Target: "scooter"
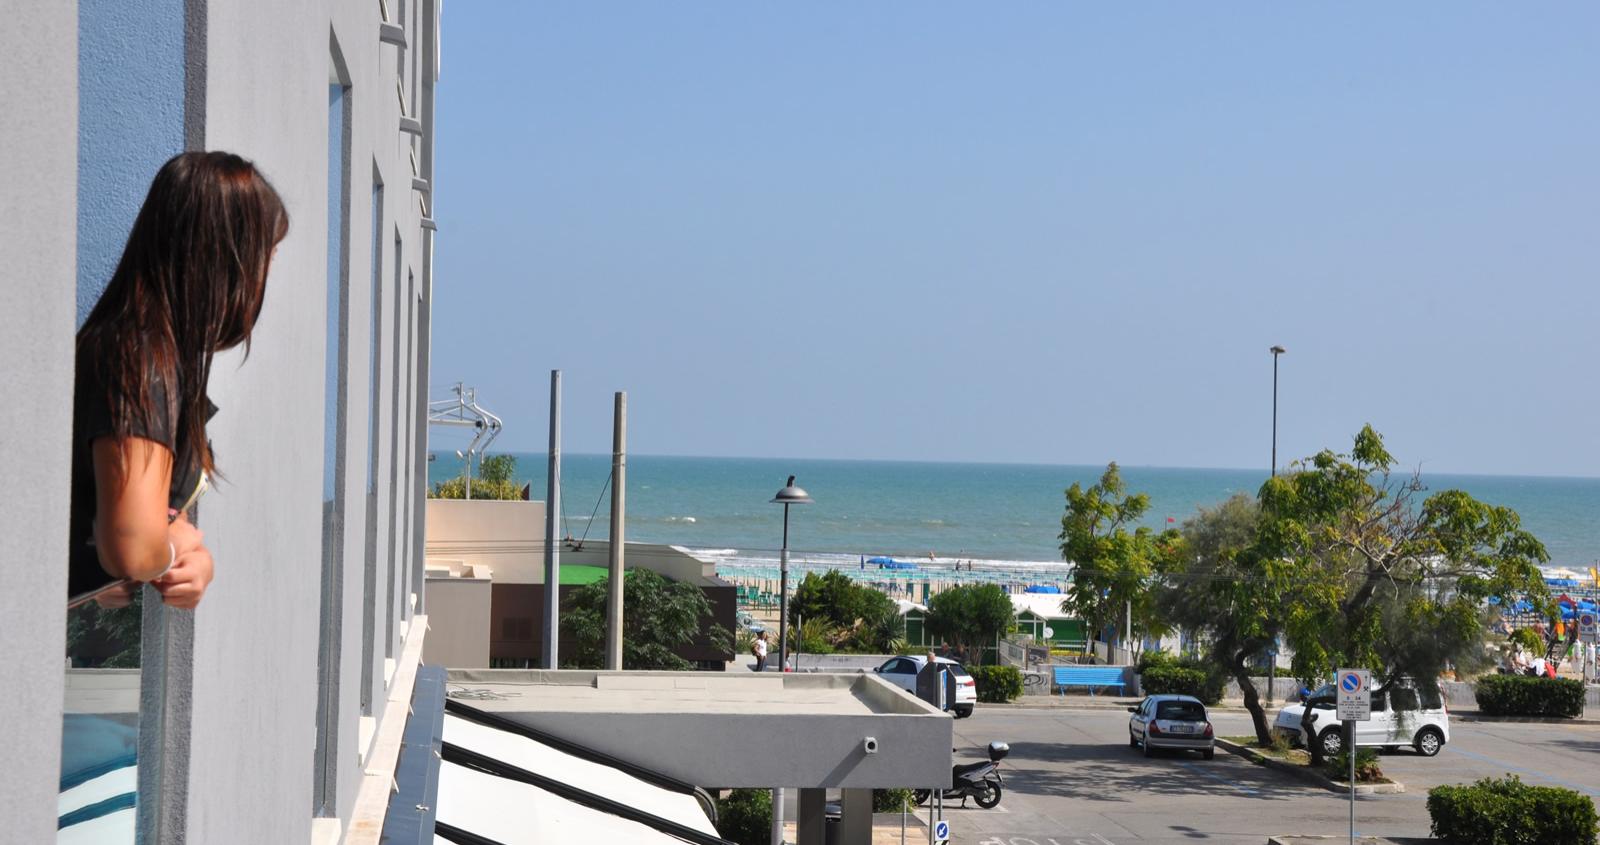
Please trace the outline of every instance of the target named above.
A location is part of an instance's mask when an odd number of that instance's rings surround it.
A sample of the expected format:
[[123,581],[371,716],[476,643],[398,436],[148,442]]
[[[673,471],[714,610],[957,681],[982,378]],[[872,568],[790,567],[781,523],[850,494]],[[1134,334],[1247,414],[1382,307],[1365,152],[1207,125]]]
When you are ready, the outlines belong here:
[[[1009,752],[1009,744],[997,741],[988,744],[988,761],[955,765],[952,770],[953,788],[943,791],[944,800],[960,798],[964,808],[968,797],[973,798],[980,808],[989,809],[999,805],[1003,790],[1003,781],[999,771],[1001,761]],[[930,800],[931,790],[914,790],[914,800],[919,806]]]

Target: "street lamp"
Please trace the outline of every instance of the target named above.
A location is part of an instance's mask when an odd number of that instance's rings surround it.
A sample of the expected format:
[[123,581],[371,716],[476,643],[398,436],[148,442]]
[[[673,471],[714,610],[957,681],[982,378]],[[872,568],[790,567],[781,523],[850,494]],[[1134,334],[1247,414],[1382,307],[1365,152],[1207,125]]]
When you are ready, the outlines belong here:
[[1271,475],[1275,477],[1277,464],[1276,457],[1278,378],[1278,357],[1286,352],[1285,348],[1275,344],[1269,350],[1273,357],[1273,390],[1272,413],[1272,452]]
[[[1276,457],[1278,381],[1278,357],[1286,352],[1285,348],[1279,345],[1273,345],[1269,350],[1273,357],[1273,390],[1272,413],[1272,453],[1271,476],[1275,477],[1277,464]],[[1266,693],[1266,703],[1269,707],[1273,702],[1273,688],[1275,681],[1277,654],[1277,639],[1276,634],[1269,653],[1269,664],[1268,687]]]
[[786,671],[788,615],[787,610],[788,599],[787,591],[788,561],[789,557],[788,542],[789,509],[791,505],[810,504],[814,501],[805,490],[794,485],[795,476],[790,475],[785,487],[778,491],[771,502],[784,505],[783,530],[783,540],[780,555],[780,609],[779,672]]

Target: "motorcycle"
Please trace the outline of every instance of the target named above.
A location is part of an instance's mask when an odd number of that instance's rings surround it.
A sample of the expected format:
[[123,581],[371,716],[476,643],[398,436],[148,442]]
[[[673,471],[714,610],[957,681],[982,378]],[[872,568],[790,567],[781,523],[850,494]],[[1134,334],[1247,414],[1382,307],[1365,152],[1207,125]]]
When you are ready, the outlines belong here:
[[[1001,761],[1009,752],[1009,744],[997,741],[989,743],[987,750],[989,760],[975,763],[959,764],[952,768],[952,788],[943,791],[942,795],[945,800],[960,798],[962,807],[966,807],[966,799],[971,796],[981,808],[989,809],[999,805],[1003,790],[1003,780],[999,770]],[[922,805],[931,798],[932,790],[920,789],[913,792],[915,804]]]

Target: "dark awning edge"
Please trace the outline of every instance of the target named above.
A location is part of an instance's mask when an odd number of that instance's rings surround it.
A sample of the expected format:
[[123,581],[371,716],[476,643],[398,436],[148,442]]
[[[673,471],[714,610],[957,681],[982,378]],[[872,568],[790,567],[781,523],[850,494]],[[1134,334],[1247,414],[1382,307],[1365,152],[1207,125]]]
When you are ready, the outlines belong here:
[[586,791],[487,756],[445,742],[442,747],[442,760],[487,774],[531,785],[583,806],[654,828],[662,833],[699,845],[738,845],[732,842],[645,812],[634,807]]
[[434,824],[434,833],[438,836],[458,845],[504,845],[498,841],[472,833],[436,820]]
[[444,711],[489,727],[519,735],[580,758],[624,772],[638,779],[669,790],[692,795],[699,791],[697,786],[587,747],[522,724],[502,716],[479,709],[447,697]]
[[442,742],[446,680],[444,666],[420,665],[416,674],[410,711],[402,737],[402,745],[394,774],[395,790],[391,795],[381,834],[382,843],[395,845],[432,845],[439,779],[439,749]]

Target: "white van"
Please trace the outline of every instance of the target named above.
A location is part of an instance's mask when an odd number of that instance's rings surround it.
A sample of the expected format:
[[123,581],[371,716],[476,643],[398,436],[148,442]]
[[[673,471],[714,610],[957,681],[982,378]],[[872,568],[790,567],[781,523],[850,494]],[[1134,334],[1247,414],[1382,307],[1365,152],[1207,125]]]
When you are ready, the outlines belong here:
[[[1375,690],[1371,693],[1371,720],[1356,723],[1356,743],[1358,747],[1369,746],[1392,751],[1409,744],[1424,756],[1433,757],[1449,740],[1449,712],[1438,692],[1427,693],[1404,680]],[[1319,743],[1321,752],[1329,757],[1340,752],[1343,743],[1342,726],[1337,716],[1335,691],[1332,684],[1327,684],[1308,695],[1304,703],[1285,706],[1276,717],[1274,732],[1288,737],[1295,743],[1307,742],[1302,735],[1302,716],[1309,706],[1313,717],[1311,741]]]

